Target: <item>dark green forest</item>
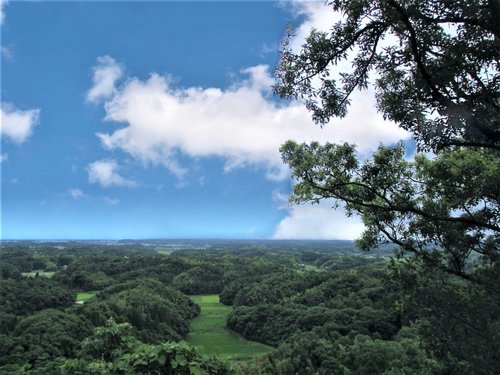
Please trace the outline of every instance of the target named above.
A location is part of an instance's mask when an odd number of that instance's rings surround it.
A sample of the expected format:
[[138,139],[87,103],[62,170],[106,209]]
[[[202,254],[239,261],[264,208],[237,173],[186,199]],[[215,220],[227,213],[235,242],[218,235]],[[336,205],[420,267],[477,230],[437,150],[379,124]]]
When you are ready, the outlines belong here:
[[[0,255],[0,374],[401,374],[405,373],[426,374],[493,374],[498,366],[499,340],[498,295],[466,284],[458,278],[444,273],[423,276],[419,271],[418,264],[388,256],[376,257],[371,253],[362,254],[351,243],[349,252],[345,243],[326,242],[281,243],[281,250],[267,248],[265,243],[234,243],[231,251],[226,246],[175,250],[163,255],[161,245],[145,246],[137,244],[108,245],[77,243],[52,244],[11,242],[2,244]],[[199,314],[199,308],[188,296],[197,294],[219,294],[221,302],[233,307],[226,323],[228,328],[248,339],[268,344],[275,348],[269,353],[246,361],[226,362],[216,357],[207,357],[184,341],[189,333],[190,321]],[[90,292],[96,296],[76,304],[77,293]]]

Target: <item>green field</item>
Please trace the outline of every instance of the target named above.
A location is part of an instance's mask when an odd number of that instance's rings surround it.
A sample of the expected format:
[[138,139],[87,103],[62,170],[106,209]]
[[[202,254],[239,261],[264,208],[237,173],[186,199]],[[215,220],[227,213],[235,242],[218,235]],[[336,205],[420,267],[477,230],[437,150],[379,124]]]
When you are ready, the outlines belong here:
[[24,277],[36,277],[37,272],[40,277],[45,277],[49,278],[53,276],[55,272],[46,271],[40,270],[36,271],[37,270],[33,271],[20,273]]
[[79,301],[85,301],[90,299],[94,297],[96,293],[97,292],[80,292],[82,293],[77,293],[76,299],[77,303]]
[[226,318],[232,308],[219,303],[219,295],[199,295],[197,296],[191,296],[192,300],[198,304],[201,308],[201,314],[191,322],[191,332],[187,340],[191,345],[195,346],[207,355],[217,355],[228,360],[238,361],[248,359],[271,351],[272,347],[255,342],[247,340],[226,328],[225,323]]

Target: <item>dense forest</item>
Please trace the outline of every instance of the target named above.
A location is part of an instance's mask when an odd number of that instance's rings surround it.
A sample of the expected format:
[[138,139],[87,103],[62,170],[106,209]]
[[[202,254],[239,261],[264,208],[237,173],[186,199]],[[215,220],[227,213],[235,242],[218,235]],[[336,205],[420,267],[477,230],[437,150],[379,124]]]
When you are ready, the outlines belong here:
[[[498,296],[472,289],[460,280],[444,274],[427,275],[426,281],[418,271],[408,272],[417,265],[386,256],[382,257],[356,252],[351,244],[350,255],[343,244],[331,242],[331,252],[327,251],[327,242],[306,244],[282,243],[282,249],[268,249],[266,244],[233,243],[233,250],[215,245],[201,249],[172,247],[167,255],[162,245],[73,243],[11,243],[2,243],[0,255],[0,373],[7,374],[346,374],[459,373],[493,374],[498,366],[499,343]],[[201,312],[189,295],[218,294],[222,303],[233,307],[225,323],[228,329],[248,339],[268,344],[274,349],[268,353],[245,361],[228,361],[212,356],[206,356],[198,349],[187,344],[191,320]],[[77,303],[77,296],[85,293],[92,297]]]

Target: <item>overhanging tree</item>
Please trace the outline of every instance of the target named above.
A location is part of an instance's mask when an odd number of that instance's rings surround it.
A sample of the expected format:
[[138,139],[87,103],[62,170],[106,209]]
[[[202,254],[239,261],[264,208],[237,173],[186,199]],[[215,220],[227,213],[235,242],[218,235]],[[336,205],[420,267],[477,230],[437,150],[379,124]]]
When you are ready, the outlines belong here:
[[[366,88],[369,82],[370,73],[376,73],[375,85],[378,107],[385,118],[395,121],[403,128],[411,131],[421,149],[436,149],[452,145],[488,147],[498,150],[500,138],[499,120],[500,92],[499,62],[500,46],[500,0],[421,1],[417,0],[337,0],[326,2],[333,10],[344,14],[344,20],[332,26],[331,33],[312,31],[300,53],[294,53],[288,46],[289,38],[285,39],[276,76],[275,92],[284,97],[303,98],[315,121],[323,125],[333,116],[345,117],[351,93],[358,88]],[[332,67],[345,60],[352,62],[352,72],[342,72],[339,77],[331,75]]]
[[[312,31],[299,53],[291,49],[292,30],[283,43],[276,78],[275,92],[282,97],[303,100],[315,122],[323,127],[333,117],[345,117],[353,90],[374,88],[379,113],[412,134],[417,147],[416,157],[409,161],[402,143],[395,146],[380,146],[370,159],[360,163],[354,145],[286,142],[281,149],[283,160],[290,166],[295,183],[291,200],[300,203],[333,199],[334,207],[345,206],[348,215],[360,214],[366,229],[357,243],[366,251],[383,242],[395,243],[404,262],[393,262],[393,269],[397,287],[404,286],[399,308],[411,319],[423,320],[420,332],[430,354],[442,361],[444,373],[492,373],[497,365],[500,342],[498,312],[500,301],[498,294],[500,238],[500,0],[333,0],[325,4],[344,17],[327,32]],[[350,63],[352,70],[339,73],[339,63]]]
[[[289,140],[281,149],[283,159],[290,166],[296,182],[291,199],[297,203],[312,202],[333,198],[337,204],[345,205],[348,214],[360,214],[367,229],[358,242],[362,248],[369,249],[381,242],[388,241],[398,245],[403,251],[418,255],[426,263],[472,281],[482,282],[468,261],[481,259],[485,268],[490,269],[498,268],[500,220],[500,157],[500,0],[419,1],[415,0],[337,0],[326,3],[330,8],[343,14],[343,20],[333,25],[330,33],[313,30],[300,51],[295,53],[288,45],[293,32],[283,42],[279,65],[275,72],[276,79],[275,92],[283,97],[303,100],[317,123],[324,125],[333,117],[345,117],[353,90],[367,88],[371,83],[375,91],[378,109],[385,118],[393,121],[413,135],[419,151],[433,151],[434,157],[430,158],[419,152],[412,162],[406,159],[403,144],[391,147],[381,146],[369,161],[359,163],[354,145],[300,144]],[[352,71],[338,73],[335,66],[344,61],[351,62]]]

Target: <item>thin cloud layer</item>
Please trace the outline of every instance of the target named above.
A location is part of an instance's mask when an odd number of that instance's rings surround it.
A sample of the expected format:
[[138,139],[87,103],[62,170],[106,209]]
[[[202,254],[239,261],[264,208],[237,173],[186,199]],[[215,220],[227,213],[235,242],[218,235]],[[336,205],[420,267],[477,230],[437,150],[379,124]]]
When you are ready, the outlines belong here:
[[39,109],[25,110],[18,110],[13,104],[1,102],[1,117],[0,128],[2,136],[8,138],[17,143],[22,143],[26,141],[32,133],[34,126],[38,123],[40,111]]
[[355,95],[356,109],[345,119],[334,121],[323,128],[312,123],[310,114],[301,104],[294,102],[283,104],[272,99],[270,86],[273,82],[268,66],[260,65],[243,70],[248,79],[237,82],[227,89],[191,87],[183,89],[173,87],[169,78],[153,73],[146,81],[133,76],[125,81],[104,103],[107,121],[114,121],[126,125],[113,132],[97,134],[104,147],[110,150],[122,150],[140,162],[163,165],[181,179],[188,171],[178,163],[176,155],[181,154],[196,158],[215,156],[225,159],[225,171],[247,166],[262,166],[270,179],[282,179],[287,177],[279,152],[280,145],[290,138],[300,142],[309,142],[315,140],[322,142],[345,142],[356,143],[362,153],[372,151],[382,142],[393,142],[406,137],[406,133],[391,123],[385,121],[376,112],[373,100],[363,95]]
[[115,160],[100,160],[92,163],[88,165],[87,169],[89,182],[99,184],[104,187],[117,186],[133,186],[136,184],[134,182],[125,178],[120,175],[118,171],[119,167]]
[[81,189],[77,188],[73,188],[69,190],[69,194],[73,199],[78,200],[82,198],[86,197],[86,195]]
[[102,197],[102,199],[105,203],[106,203],[110,205],[115,206],[119,204],[120,202],[120,200],[119,199],[106,196]]

